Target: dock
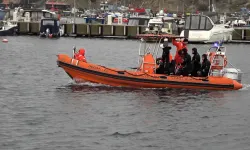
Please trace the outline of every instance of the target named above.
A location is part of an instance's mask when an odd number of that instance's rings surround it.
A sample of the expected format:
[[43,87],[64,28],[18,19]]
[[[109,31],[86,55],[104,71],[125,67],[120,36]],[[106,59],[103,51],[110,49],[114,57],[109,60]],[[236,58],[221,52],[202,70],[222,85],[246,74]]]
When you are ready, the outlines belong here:
[[[122,37],[130,39],[132,39],[136,38],[136,35],[139,34],[143,33],[143,31],[145,31],[146,26],[133,26],[115,25],[111,25],[93,24],[62,24],[62,26],[64,30],[64,36],[68,36],[75,35],[79,37],[83,36],[92,37]],[[40,23],[38,22],[31,22],[33,23],[25,22],[18,22],[18,29],[17,33],[20,35],[38,35],[39,33],[40,27]]]
[[[62,24],[62,26],[64,30],[64,36],[74,36],[72,35],[79,37],[107,37],[120,38],[133,39],[137,38],[136,34],[142,34],[145,30],[146,26],[137,26],[117,25],[113,25],[93,24]],[[20,35],[39,35],[40,26],[40,22],[18,22],[18,28],[17,33]],[[235,27],[235,31],[233,32],[231,40],[228,42],[235,43],[250,43],[250,27]]]
[[235,30],[232,35],[232,40],[229,42],[236,43],[250,43],[250,27],[236,27],[234,28]]

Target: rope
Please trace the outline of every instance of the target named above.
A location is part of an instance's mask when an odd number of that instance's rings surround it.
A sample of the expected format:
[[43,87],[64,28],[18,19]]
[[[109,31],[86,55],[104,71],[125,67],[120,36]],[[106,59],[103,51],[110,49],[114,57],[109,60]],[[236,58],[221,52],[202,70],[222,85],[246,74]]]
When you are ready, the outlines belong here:
[[201,78],[201,77],[197,79],[197,78],[191,76],[192,79],[199,80],[207,80],[208,78],[209,77]]
[[133,74],[125,70],[121,70],[119,71],[109,68],[108,68],[104,66],[99,65],[99,66],[104,68],[118,73],[119,72],[123,72],[133,76],[141,76],[145,75],[155,78],[161,78],[159,77],[153,76],[147,73],[139,74]]

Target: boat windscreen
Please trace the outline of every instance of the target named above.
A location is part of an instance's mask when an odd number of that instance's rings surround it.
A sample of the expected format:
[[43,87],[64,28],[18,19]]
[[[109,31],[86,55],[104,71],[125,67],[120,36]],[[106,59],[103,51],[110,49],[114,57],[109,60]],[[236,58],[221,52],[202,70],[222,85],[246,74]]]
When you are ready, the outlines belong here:
[[218,48],[216,47],[211,47],[209,50],[209,52],[216,52]]
[[140,25],[147,26],[149,21],[149,19],[139,19],[141,18],[136,19],[138,18],[134,19],[130,18],[128,22],[128,25],[131,26],[135,26]]
[[207,16],[193,15],[191,16],[187,16],[185,20],[185,29],[188,30],[211,30],[213,26],[212,22],[211,21]]
[[128,25],[132,26],[139,25],[139,20],[135,19],[129,19]]
[[220,24],[220,21],[218,16],[216,15],[212,15],[214,16],[210,16],[210,18],[214,23],[215,24]]

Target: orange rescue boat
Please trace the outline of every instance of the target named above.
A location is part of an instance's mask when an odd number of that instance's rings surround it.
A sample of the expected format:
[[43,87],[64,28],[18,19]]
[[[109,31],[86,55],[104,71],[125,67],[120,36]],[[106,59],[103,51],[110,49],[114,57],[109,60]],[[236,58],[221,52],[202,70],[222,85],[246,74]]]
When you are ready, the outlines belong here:
[[[57,63],[59,67],[63,68],[68,75],[77,82],[90,82],[103,84],[113,86],[125,87],[144,88],[180,88],[195,89],[218,90],[238,90],[242,88],[242,85],[238,79],[230,73],[230,68],[226,70],[224,68],[224,64],[220,65],[225,71],[219,70],[221,69],[218,64],[215,66],[211,65],[210,73],[208,77],[203,77],[181,76],[174,75],[156,74],[154,69],[158,67],[154,59],[154,55],[148,52],[143,55],[141,55],[142,60],[139,67],[136,71],[132,70],[130,71],[126,70],[122,70],[110,68],[103,66],[82,61],[77,60],[65,54],[59,54],[58,57]],[[216,64],[218,61],[216,59]]]

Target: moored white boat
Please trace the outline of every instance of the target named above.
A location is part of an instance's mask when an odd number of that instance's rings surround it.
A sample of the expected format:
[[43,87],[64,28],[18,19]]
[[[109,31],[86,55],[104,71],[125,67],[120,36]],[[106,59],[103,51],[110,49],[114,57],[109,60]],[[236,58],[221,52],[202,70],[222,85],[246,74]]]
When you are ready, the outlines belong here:
[[17,24],[15,23],[13,23],[9,21],[4,21],[4,25],[0,28],[0,36],[9,36],[15,34],[17,30]]
[[232,33],[234,30],[233,28],[226,24],[220,24],[219,18],[216,14],[204,15],[199,15],[195,14],[197,15],[191,15],[186,17],[185,22],[184,30],[181,32],[181,36],[183,36],[189,39],[189,42],[209,43],[210,43],[222,40],[224,41],[228,41],[231,39]]

